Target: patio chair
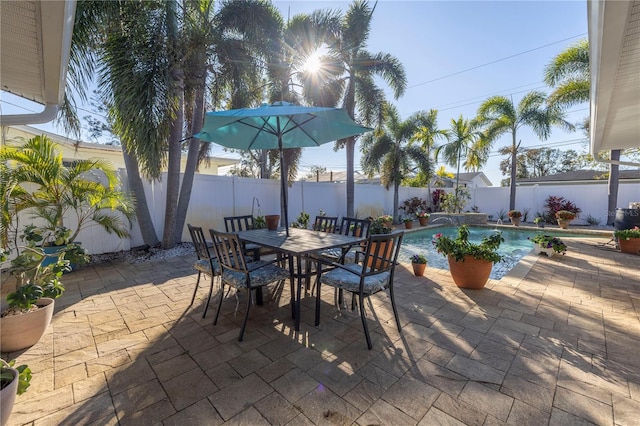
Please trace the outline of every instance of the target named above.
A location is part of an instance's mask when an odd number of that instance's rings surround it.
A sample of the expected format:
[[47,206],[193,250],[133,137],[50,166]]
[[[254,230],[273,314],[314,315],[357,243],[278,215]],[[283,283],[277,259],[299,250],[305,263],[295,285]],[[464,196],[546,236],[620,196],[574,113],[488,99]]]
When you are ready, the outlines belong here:
[[334,233],[337,228],[338,217],[316,216],[313,226],[313,230],[330,233]]
[[201,277],[202,273],[211,277],[211,283],[206,305],[202,317],[205,318],[209,305],[213,290],[214,282],[214,277],[220,276],[221,272],[217,259],[211,255],[203,231],[201,227],[197,227],[187,224],[195,250],[197,258],[196,262],[194,262],[193,267],[198,271],[198,275],[193,295],[189,306],[193,306]]
[[[224,220],[226,232],[238,232],[253,229],[255,225],[254,222],[254,217],[251,215],[245,215],[241,216],[224,217]],[[254,260],[260,260],[260,246],[253,244],[244,244],[244,253],[253,257]]]
[[247,304],[245,316],[239,336],[239,341],[242,341],[248,318],[252,299],[251,291],[275,282],[281,283],[288,278],[292,280],[290,271],[275,265],[276,260],[268,261],[260,260],[246,263],[243,246],[237,235],[233,233],[225,233],[209,229],[212,238],[222,272],[221,277],[221,295],[213,325],[217,324],[224,297],[224,286],[228,285],[238,290],[247,289]]
[[373,235],[369,236],[362,264],[350,264],[332,263],[333,268],[327,272],[320,272],[317,288],[315,325],[318,326],[320,321],[320,305],[321,285],[328,285],[338,289],[348,291],[359,298],[360,314],[368,348],[373,349],[368,329],[364,305],[364,298],[389,288],[390,299],[397,327],[400,332],[402,331],[395,302],[393,285],[395,268],[403,236],[403,231],[398,233]]

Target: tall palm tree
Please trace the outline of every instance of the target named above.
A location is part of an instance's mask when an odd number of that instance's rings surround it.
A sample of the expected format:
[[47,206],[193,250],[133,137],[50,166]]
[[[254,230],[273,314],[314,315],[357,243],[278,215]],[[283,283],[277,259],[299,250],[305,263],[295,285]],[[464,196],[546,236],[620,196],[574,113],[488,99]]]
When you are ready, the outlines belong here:
[[446,131],[447,143],[437,147],[434,153],[436,161],[442,152],[445,162],[449,165],[456,168],[455,198],[458,198],[459,179],[460,169],[463,164],[464,158],[464,167],[466,171],[479,169],[487,160],[488,148],[484,143],[483,134],[478,129],[478,122],[463,118],[461,114],[458,119],[451,119],[450,129]]
[[362,140],[363,153],[362,162],[363,171],[371,176],[376,172],[380,173],[381,181],[387,190],[393,185],[394,191],[394,203],[393,212],[394,222],[398,222],[399,194],[399,187],[404,176],[415,168],[414,164],[422,171],[432,169],[431,161],[422,149],[409,143],[418,127],[418,115],[414,115],[403,121],[399,117],[397,110],[394,106],[387,104],[383,110],[383,124],[373,132],[367,133]]
[[573,125],[564,119],[565,115],[562,110],[556,107],[545,107],[546,95],[538,91],[533,91],[526,94],[516,106],[512,99],[502,96],[495,96],[488,99],[479,106],[477,119],[480,125],[485,126],[486,142],[489,145],[502,135],[511,134],[511,162],[510,199],[509,210],[515,209],[517,162],[517,133],[519,129],[526,126],[531,128],[541,140],[546,140],[550,135],[552,126],[557,125],[570,130],[574,129]]
[[[438,129],[437,118],[438,112],[435,108],[428,111],[422,111],[416,114],[418,127],[411,140],[411,142],[419,142],[427,157],[431,159],[433,150],[435,149],[437,140],[442,138],[446,138],[447,132],[443,129]],[[431,167],[430,169],[425,171],[425,176],[427,180],[427,186],[429,197],[431,197],[431,181],[435,175],[435,168]]]
[[[368,126],[380,119],[385,98],[383,90],[376,85],[375,77],[382,78],[392,90],[395,100],[403,95],[407,84],[404,68],[397,58],[387,53],[372,53],[366,50],[370,33],[371,21],[375,6],[371,7],[366,0],[354,0],[344,15],[334,12],[326,12],[324,21],[327,25],[327,53],[322,59],[324,72],[317,76],[319,87],[312,95],[327,105],[339,105],[345,109],[352,119],[356,119],[356,113]],[[354,160],[356,137],[350,137],[336,142],[335,150],[345,147],[347,160],[347,180],[346,184],[347,200],[347,215],[354,216]]]
[[[548,99],[548,104],[562,108],[566,108],[589,101],[590,93],[590,72],[589,45],[587,40],[580,40],[560,53],[546,66],[544,79],[548,86],[554,89]],[[619,165],[612,162],[609,169],[608,190],[608,211],[611,212],[616,210],[619,181]],[[609,157],[613,161],[620,161],[621,150],[612,150]],[[615,217],[608,213],[607,218],[607,225],[613,225]],[[587,130],[589,121],[586,117],[583,126]]]

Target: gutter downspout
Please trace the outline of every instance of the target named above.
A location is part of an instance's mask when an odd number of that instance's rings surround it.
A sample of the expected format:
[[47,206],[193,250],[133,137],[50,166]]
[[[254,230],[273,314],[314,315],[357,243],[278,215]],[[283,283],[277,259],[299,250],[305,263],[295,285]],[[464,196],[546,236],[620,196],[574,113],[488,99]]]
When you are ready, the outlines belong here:
[[59,104],[46,104],[44,110],[39,113],[31,114],[25,114],[3,115],[0,116],[0,126],[8,126],[30,124],[38,124],[50,122],[55,119],[59,109]]

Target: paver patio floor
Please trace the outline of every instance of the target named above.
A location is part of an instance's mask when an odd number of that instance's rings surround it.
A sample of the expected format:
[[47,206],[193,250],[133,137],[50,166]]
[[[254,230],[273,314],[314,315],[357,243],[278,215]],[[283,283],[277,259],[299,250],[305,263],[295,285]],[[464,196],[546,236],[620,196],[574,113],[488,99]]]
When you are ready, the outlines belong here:
[[237,314],[234,294],[226,299],[218,325],[213,327],[215,300],[205,320],[201,318],[208,287],[202,285],[193,307],[188,306],[197,276],[191,266],[193,255],[139,264],[124,263],[84,267],[64,277],[67,292],[57,302],[52,324],[39,343],[26,351],[4,355],[28,364],[34,372],[31,388],[17,399],[9,424],[190,425],[238,424],[479,425],[565,425],[576,424],[627,425],[640,423],[640,257],[616,252],[604,238],[563,239],[570,247],[566,255],[549,258],[529,254],[501,281],[491,281],[483,291],[459,290],[446,271],[428,268],[425,277],[413,277],[410,264],[397,267],[396,290],[403,333],[396,329],[387,294],[376,295],[366,307],[375,348],[368,351],[357,312],[335,308],[333,290],[323,287],[321,326],[314,327],[315,298],[309,294],[303,299],[301,332],[293,332],[287,284],[282,293],[266,294],[264,306],[253,306],[243,343],[236,340],[247,300],[241,294]]

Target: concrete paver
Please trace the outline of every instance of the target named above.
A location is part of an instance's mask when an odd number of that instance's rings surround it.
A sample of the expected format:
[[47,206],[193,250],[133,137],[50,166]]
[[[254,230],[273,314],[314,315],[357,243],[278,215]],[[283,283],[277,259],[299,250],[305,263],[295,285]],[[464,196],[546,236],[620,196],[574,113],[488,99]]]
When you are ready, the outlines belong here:
[[288,285],[274,298],[268,290],[263,306],[253,306],[243,343],[237,341],[247,297],[240,293],[238,311],[233,293],[224,301],[218,325],[212,324],[218,299],[213,300],[207,318],[201,318],[208,290],[203,285],[192,308],[188,306],[197,275],[191,267],[192,256],[135,264],[105,264],[81,268],[63,278],[68,290],[57,302],[53,322],[39,343],[22,352],[2,355],[29,364],[33,371],[32,388],[18,399],[8,425],[43,424],[175,425],[180,424],[412,424],[419,425],[577,424],[632,425],[640,416],[640,359],[637,355],[637,343],[640,339],[640,257],[614,251],[605,238],[562,239],[570,246],[566,255],[550,257],[529,255],[501,281],[491,280],[483,291],[458,290],[447,272],[428,267],[424,277],[414,277],[409,264],[397,266],[395,287],[403,333],[397,331],[387,294],[376,295],[365,305],[374,347],[367,350],[358,311],[333,306],[334,291],[323,287],[320,327],[314,326],[315,298],[309,293],[303,298],[300,333],[293,331],[290,315]]

